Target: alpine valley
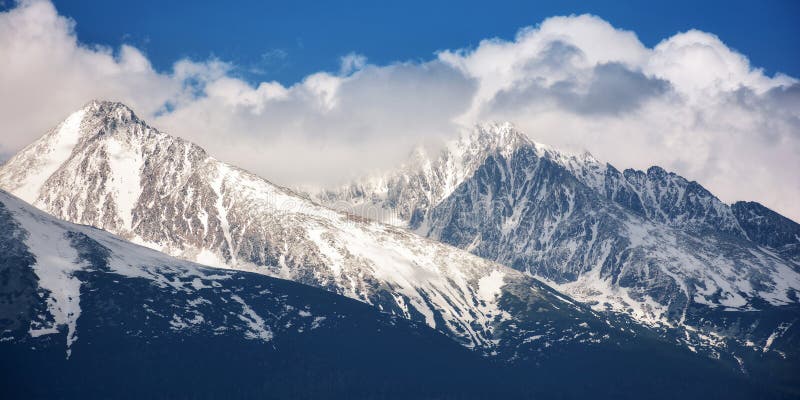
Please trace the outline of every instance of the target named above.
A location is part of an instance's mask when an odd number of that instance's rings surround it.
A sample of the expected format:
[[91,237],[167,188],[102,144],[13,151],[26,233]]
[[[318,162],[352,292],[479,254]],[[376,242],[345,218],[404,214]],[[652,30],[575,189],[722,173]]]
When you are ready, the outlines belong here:
[[723,204],[701,186],[655,167],[646,172],[617,170],[588,156],[571,156],[534,143],[508,124],[478,126],[431,159],[419,152],[400,171],[324,192],[300,194],[217,160],[196,145],[153,129],[120,102],[92,101],[0,167],[0,347],[3,360],[3,392],[26,398],[80,397],[247,398],[580,398],[598,393],[617,398],[705,398],[709,392],[728,398],[789,398],[800,395],[799,361],[800,229],[797,224],[756,203]]

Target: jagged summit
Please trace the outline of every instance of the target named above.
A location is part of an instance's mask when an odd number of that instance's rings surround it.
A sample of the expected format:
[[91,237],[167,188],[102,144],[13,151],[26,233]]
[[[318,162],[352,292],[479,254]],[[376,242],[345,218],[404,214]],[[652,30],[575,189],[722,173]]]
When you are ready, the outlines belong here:
[[496,152],[506,157],[521,148],[528,147],[536,149],[538,156],[547,157],[555,161],[566,164],[573,160],[601,164],[588,150],[577,153],[568,152],[537,141],[508,121],[499,122],[494,121],[475,124],[474,128],[462,135],[460,146],[475,145],[482,149],[484,153],[489,154]]
[[84,105],[78,112],[82,112],[84,123],[93,124],[81,129],[82,133],[86,135],[96,135],[109,134],[118,131],[117,127],[129,124],[140,124],[146,130],[153,129],[137,116],[131,108],[121,102],[102,100],[92,100]]
[[472,131],[467,132],[468,140],[478,146],[482,147],[486,152],[497,151],[507,153],[511,152],[520,147],[533,144],[533,143],[526,134],[516,128],[514,124],[510,122],[491,122],[485,123],[477,124]]
[[98,112],[106,114],[110,113],[116,110],[123,111],[131,115],[135,115],[134,114],[133,110],[125,104],[121,102],[109,100],[101,99],[93,99],[81,106],[81,109],[90,112]]
[[[455,157],[463,159],[465,156],[495,153],[510,154],[521,147],[535,144],[528,136],[518,129],[510,122],[487,122],[474,125],[468,129],[464,129],[461,134],[445,143],[444,148],[437,153],[431,153],[422,146],[415,146],[406,162],[400,168],[411,171],[423,168],[426,163],[432,162],[441,157]],[[536,144],[541,147],[546,147],[540,144]]]
[[526,149],[532,151],[535,156],[547,159],[563,166],[598,187],[602,186],[602,178],[607,165],[598,161],[588,152],[577,154],[568,153],[534,141],[512,123],[507,121],[480,123],[462,131],[460,135],[446,142],[440,152],[433,155],[418,148],[406,162],[395,170],[387,173],[370,175],[338,188],[308,192],[310,197],[322,203],[345,211],[390,224],[418,229],[423,225],[427,211],[447,197],[463,182],[471,176],[492,157],[497,156],[509,159],[516,153]]

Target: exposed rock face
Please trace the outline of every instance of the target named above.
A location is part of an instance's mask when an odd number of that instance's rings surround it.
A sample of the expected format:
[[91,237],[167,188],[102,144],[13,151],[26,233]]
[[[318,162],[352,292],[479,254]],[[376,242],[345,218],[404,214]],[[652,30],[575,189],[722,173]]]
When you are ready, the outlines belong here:
[[748,239],[757,244],[777,250],[781,255],[794,261],[795,265],[800,265],[800,224],[793,221],[779,214],[756,202],[747,202],[741,201],[733,204],[731,208]]

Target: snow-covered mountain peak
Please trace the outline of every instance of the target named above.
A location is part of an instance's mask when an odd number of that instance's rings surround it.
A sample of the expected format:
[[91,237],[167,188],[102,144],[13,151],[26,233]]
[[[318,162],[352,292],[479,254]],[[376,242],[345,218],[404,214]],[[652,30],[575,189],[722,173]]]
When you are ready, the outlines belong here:
[[587,150],[577,153],[566,151],[537,141],[510,122],[490,122],[476,124],[474,129],[463,134],[459,141],[453,141],[454,147],[468,148],[473,146],[478,148],[486,155],[497,153],[507,158],[516,151],[524,147],[534,149],[537,156],[549,159],[567,167],[579,163],[600,165],[605,167],[605,163],[600,162]]
[[121,103],[95,100],[88,103],[57,126],[18,153],[0,168],[0,182],[3,188],[13,192],[27,202],[44,209],[57,209],[60,216],[114,231],[125,236],[134,229],[138,219],[134,212],[142,192],[141,179],[150,170],[157,167],[152,163],[169,162],[177,163],[184,175],[161,176],[156,179],[169,179],[164,183],[179,184],[188,175],[191,162],[208,158],[204,150],[189,142],[157,131],[138,118],[130,108]]
[[491,122],[485,123],[477,124],[474,129],[465,133],[462,137],[461,143],[457,143],[457,147],[467,148],[475,146],[477,150],[487,153],[498,152],[505,154],[510,154],[518,148],[522,146],[534,144],[527,135],[519,130],[510,122]]
[[411,221],[420,221],[423,215],[414,215],[415,210],[434,206],[451,193],[456,187],[473,173],[492,154],[510,155],[522,147],[534,145],[529,138],[509,122],[491,122],[476,125],[447,141],[438,152],[432,153],[422,147],[415,148],[405,162],[395,170],[387,173],[373,173],[345,186],[319,191],[304,191],[317,201],[347,212],[393,225],[406,226]]
[[83,143],[81,142],[93,140],[101,136],[119,134],[125,131],[124,127],[132,125],[141,125],[142,129],[139,131],[146,131],[149,127],[140,119],[136,115],[133,110],[124,104],[119,102],[100,100],[92,100],[84,105],[82,108],[71,115],[68,121],[75,119],[73,126],[77,128],[78,145]]
[[459,164],[470,164],[470,160],[482,159],[491,154],[499,153],[507,156],[523,146],[537,146],[544,150],[545,146],[534,142],[524,133],[518,129],[510,122],[487,122],[477,124],[467,129],[462,130],[461,134],[451,138],[445,142],[443,148],[438,152],[432,152],[421,146],[414,147],[406,162],[399,168],[406,173],[412,173],[426,169],[435,168],[435,164],[445,159],[450,159]]
[[607,165],[598,161],[590,153],[573,154],[536,142],[510,122],[487,122],[477,124],[446,142],[440,152],[432,154],[420,148],[414,151],[407,161],[394,171],[369,175],[350,184],[338,188],[309,193],[311,197],[324,204],[372,219],[417,230],[423,227],[426,210],[436,206],[489,160],[497,157],[507,160],[521,150],[529,150],[536,157],[548,160],[566,168],[595,188],[601,189]]
[[93,99],[85,104],[81,109],[82,110],[89,114],[108,116],[112,115],[118,118],[127,120],[138,119],[132,109],[123,103],[119,102],[99,99]]
[[162,139],[173,140],[181,140],[161,133],[149,126],[135,114],[133,110],[123,103],[103,100],[92,100],[79,111],[83,113],[83,119],[80,126],[80,133],[83,140],[88,141],[113,136],[122,141],[133,142],[140,142],[152,140],[152,136],[158,136]]

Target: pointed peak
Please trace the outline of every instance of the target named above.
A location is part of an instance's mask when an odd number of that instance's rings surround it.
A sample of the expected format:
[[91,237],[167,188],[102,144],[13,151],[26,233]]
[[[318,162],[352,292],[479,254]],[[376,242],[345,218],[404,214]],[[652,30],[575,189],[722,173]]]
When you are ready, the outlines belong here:
[[578,157],[581,159],[595,162],[599,162],[600,161],[596,158],[595,158],[593,154],[587,150],[583,150]]
[[647,176],[656,179],[662,179],[668,175],[675,175],[670,173],[669,173],[661,167],[656,165],[649,167],[646,172]]
[[490,122],[475,125],[472,131],[467,133],[462,139],[471,145],[477,146],[487,151],[499,151],[503,153],[510,153],[521,147],[532,144],[527,135],[518,129],[510,122]]
[[129,107],[123,103],[114,101],[99,99],[92,99],[81,108],[88,111],[92,111],[104,109],[114,109],[121,108],[130,110],[130,107]]
[[534,140],[529,136],[510,122],[489,122],[491,123],[476,124],[474,132],[470,137],[470,141],[480,143],[478,144],[490,151],[499,151],[505,154],[509,154],[522,147],[528,146],[532,148],[542,157],[546,157],[562,163],[575,162],[582,162],[594,164],[600,164],[602,163],[586,150],[576,153],[561,150]]
[[497,142],[520,141],[528,141],[527,136],[512,123],[507,121],[502,122],[493,122],[476,124],[475,129],[479,136],[493,139]]
[[82,110],[88,115],[107,118],[122,122],[138,121],[139,119],[131,108],[120,102],[96,99],[90,101],[83,106]]

